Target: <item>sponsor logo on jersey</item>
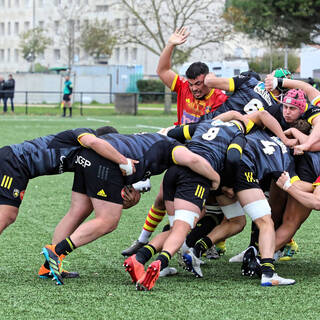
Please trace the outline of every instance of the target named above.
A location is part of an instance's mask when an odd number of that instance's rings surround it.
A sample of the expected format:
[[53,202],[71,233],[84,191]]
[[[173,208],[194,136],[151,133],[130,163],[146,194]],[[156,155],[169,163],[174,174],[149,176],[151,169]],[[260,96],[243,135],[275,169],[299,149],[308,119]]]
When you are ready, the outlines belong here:
[[271,96],[265,88],[264,84],[263,82],[259,82],[254,88],[254,91],[258,94],[266,101],[269,106],[273,103],[271,99]]
[[14,189],[13,192],[13,197],[16,198],[19,196],[20,192],[20,190],[16,189]]
[[251,183],[258,183],[258,180],[253,178],[253,172],[244,172],[245,175],[248,182]]
[[281,138],[275,137],[277,136],[272,136],[271,139],[279,145],[283,154],[287,153],[288,152],[288,148],[285,145],[280,139]]
[[20,198],[22,202],[25,192],[25,190],[22,190],[20,193]]
[[63,168],[64,166],[64,161],[66,157],[65,156],[61,156],[60,159],[59,167],[58,169],[58,173],[60,174],[64,172]]
[[91,166],[91,162],[88,160],[81,156],[77,156],[76,162],[75,163],[80,165],[85,168],[89,166]]
[[202,199],[205,191],[205,188],[199,185],[198,184],[195,194],[195,196],[201,199]]
[[96,194],[99,196],[103,197],[107,197],[107,195],[106,195],[104,190],[102,189]]

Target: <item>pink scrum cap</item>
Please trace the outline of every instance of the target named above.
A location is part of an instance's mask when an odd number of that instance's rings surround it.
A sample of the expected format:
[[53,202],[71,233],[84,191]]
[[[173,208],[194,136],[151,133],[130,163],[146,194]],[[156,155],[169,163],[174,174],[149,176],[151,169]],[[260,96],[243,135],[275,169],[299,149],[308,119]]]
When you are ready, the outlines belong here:
[[307,105],[307,103],[305,95],[303,90],[299,89],[290,89],[285,95],[282,102],[284,104],[286,104],[297,107],[299,109],[300,113],[301,114],[305,112]]

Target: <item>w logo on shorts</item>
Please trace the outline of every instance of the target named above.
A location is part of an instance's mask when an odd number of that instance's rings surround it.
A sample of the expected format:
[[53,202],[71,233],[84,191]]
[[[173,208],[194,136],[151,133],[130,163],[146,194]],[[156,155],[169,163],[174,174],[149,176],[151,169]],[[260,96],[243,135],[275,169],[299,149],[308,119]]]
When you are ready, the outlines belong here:
[[6,175],[4,175],[1,183],[1,187],[5,188],[10,189],[13,179],[13,178]]
[[195,194],[195,196],[201,199],[202,199],[205,191],[205,188],[199,185],[198,184]]
[[244,173],[248,182],[255,182],[255,179],[253,177],[253,172],[246,172]]

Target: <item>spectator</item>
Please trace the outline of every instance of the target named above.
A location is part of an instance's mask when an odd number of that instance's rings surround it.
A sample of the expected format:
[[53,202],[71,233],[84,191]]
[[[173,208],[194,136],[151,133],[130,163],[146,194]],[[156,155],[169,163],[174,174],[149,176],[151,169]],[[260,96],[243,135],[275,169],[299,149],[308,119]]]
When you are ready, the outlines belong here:
[[69,76],[66,76],[65,78],[63,95],[63,99],[61,105],[62,110],[63,108],[63,113],[62,117],[65,117],[66,115],[66,104],[68,105],[69,111],[69,117],[72,117],[72,106],[71,102],[72,88],[72,83]]
[[14,105],[13,101],[14,95],[15,85],[15,81],[12,76],[12,74],[9,74],[8,80],[4,83],[4,91],[5,89],[4,96],[4,112],[7,112],[7,100],[10,99],[11,105],[11,111],[14,112]]

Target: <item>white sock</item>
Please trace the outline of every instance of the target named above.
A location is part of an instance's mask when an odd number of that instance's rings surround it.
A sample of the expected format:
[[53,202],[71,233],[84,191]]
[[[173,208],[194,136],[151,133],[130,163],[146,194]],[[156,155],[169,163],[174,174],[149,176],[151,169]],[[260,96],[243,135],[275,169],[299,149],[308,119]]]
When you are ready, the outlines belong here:
[[153,232],[146,231],[144,228],[141,232],[140,237],[139,235],[138,241],[143,243],[147,243]]

